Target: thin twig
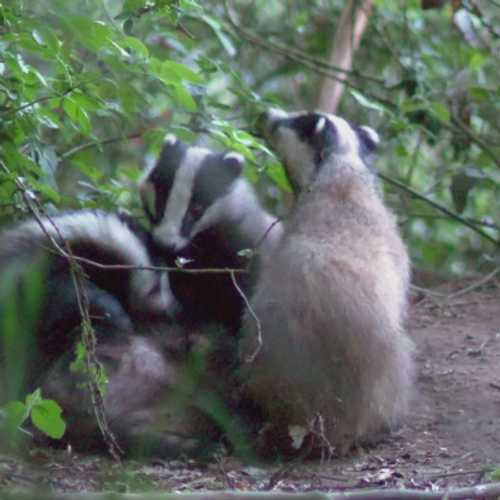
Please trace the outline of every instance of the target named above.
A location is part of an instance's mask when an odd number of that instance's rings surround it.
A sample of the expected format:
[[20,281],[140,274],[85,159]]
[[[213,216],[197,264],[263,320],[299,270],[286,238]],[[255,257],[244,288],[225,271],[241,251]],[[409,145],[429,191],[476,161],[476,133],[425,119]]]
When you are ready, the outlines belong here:
[[[91,325],[89,313],[89,302],[85,287],[85,276],[81,267],[75,259],[68,242],[64,239],[57,226],[39,203],[35,208],[36,200],[19,176],[14,180],[22,194],[28,209],[53,247],[68,259],[70,265],[71,275],[74,285],[81,319],[82,331],[82,339],[85,346],[85,356],[93,410],[98,424],[111,455],[121,467],[119,455],[121,451],[107,424],[102,395],[98,381],[102,372],[102,368],[95,354],[96,337]],[[56,232],[61,243],[61,246],[50,233],[44,223],[50,223]],[[0,166],[6,173],[11,174],[8,168],[0,159]],[[38,212],[43,212],[43,221]]]
[[478,234],[483,238],[494,244],[495,246],[499,247],[499,242],[494,238],[471,223],[465,218],[450,210],[436,202],[421,194],[401,183],[379,173],[378,176],[386,182],[409,194],[413,197],[421,200],[447,215],[451,218],[460,222]]
[[[79,256],[73,255],[72,258],[76,261],[90,265],[99,269],[112,270],[132,270],[155,271],[163,271],[184,273],[193,274],[202,274],[206,273],[221,274],[229,273],[244,274],[248,273],[249,271],[245,269],[219,268],[193,269],[189,269],[176,267],[156,266],[126,265],[128,264],[104,264]],[[45,246],[40,247],[48,251],[57,253],[69,259],[69,254],[60,247],[52,239],[48,233],[45,233],[47,237],[55,247],[55,250]]]
[[249,363],[253,362],[253,361],[260,350],[262,346],[262,335],[261,324],[259,319],[252,308],[248,299],[237,283],[234,273],[231,273],[231,277],[234,285],[238,292],[242,297],[249,312],[253,317],[256,323],[257,327],[257,338],[258,346],[254,353],[248,357],[245,361]]
[[500,272],[500,267],[498,267],[483,278],[477,282],[465,288],[454,293],[452,293],[446,296],[445,300],[450,300],[456,298],[472,291],[480,287],[486,283],[494,277]]
[[129,140],[132,139],[139,138],[142,136],[139,134],[131,134],[129,135],[125,135],[104,139],[99,141],[89,142],[75,147],[62,154],[58,160],[61,161],[68,158],[81,151],[95,147],[96,147],[125,139]]

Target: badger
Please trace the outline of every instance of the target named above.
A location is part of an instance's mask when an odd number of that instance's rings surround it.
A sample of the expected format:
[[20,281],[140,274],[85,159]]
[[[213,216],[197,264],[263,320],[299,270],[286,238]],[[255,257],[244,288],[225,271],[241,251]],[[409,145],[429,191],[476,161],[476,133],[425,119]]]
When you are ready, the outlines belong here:
[[[231,413],[233,401],[237,397],[234,365],[228,363],[220,364],[219,360],[236,359],[234,342],[224,342],[226,331],[218,325],[206,324],[191,330],[185,324],[154,321],[136,324],[132,335],[114,342],[102,341],[95,348],[95,354],[107,378],[102,404],[108,428],[121,452],[129,456],[145,456],[168,459],[186,456],[199,459],[208,457],[216,448],[227,429],[221,426],[220,412]],[[66,433],[60,441],[54,441],[39,433],[35,433],[35,443],[39,446],[64,446],[68,444],[78,451],[107,452],[107,446],[93,410],[93,398],[86,386],[87,375],[70,368],[75,353],[67,349],[38,379],[43,397],[53,399],[64,409],[63,417],[67,425]]]
[[411,398],[414,375],[413,344],[404,329],[410,268],[407,250],[399,235],[395,217],[384,204],[376,177],[367,160],[380,141],[374,130],[352,124],[338,116],[322,113],[287,113],[270,109],[261,118],[262,133],[283,164],[295,193],[295,204],[284,225],[284,233],[275,250],[275,258],[264,263],[249,307],[245,314],[239,353],[242,363],[242,381],[245,391],[262,409],[264,417],[286,445],[290,445],[289,431],[298,427],[309,432],[308,450],[318,447],[343,452],[358,439],[369,440],[378,430],[392,428],[407,412]]
[[[112,213],[96,210],[80,210],[21,222],[0,232],[0,283],[12,288],[12,294],[20,293],[18,307],[21,314],[28,310],[30,302],[40,301],[40,311],[35,327],[35,345],[28,348],[34,355],[27,363],[35,378],[37,371],[41,371],[72,345],[75,340],[71,333],[81,322],[80,300],[75,287],[68,258],[61,252],[70,252],[78,259],[86,278],[83,291],[88,299],[89,314],[95,325],[100,324],[96,331],[110,341],[110,335],[126,338],[133,333],[133,322],[144,317],[173,318],[178,310],[178,305],[170,289],[167,273],[157,270],[155,266],[163,262],[154,252],[155,245],[149,233],[140,227],[134,219],[124,214]],[[26,296],[26,289],[20,289],[20,285],[26,276],[30,264],[38,264],[45,272],[44,289],[30,290],[30,296]],[[7,315],[5,300],[0,303],[0,319]]]
[[[157,243],[169,252],[171,260],[180,257],[186,262],[184,269],[236,269],[242,271],[249,269],[249,274],[242,273],[235,275],[239,290],[235,287],[232,276],[228,273],[214,273],[192,274],[180,272],[170,274],[171,287],[184,312],[184,317],[196,321],[214,322],[225,326],[237,336],[240,329],[244,303],[241,293],[249,296],[255,271],[265,256],[271,254],[281,235],[281,223],[262,209],[251,186],[242,175],[244,161],[242,156],[234,152],[216,153],[201,147],[190,147],[169,133],[165,139],[159,159],[144,175],[139,188],[145,211],[151,222],[153,235]],[[250,261],[237,253],[244,249],[255,250],[258,255]]]
[[[42,298],[36,325],[34,344],[27,348],[26,373],[19,392],[28,393],[39,387],[43,398],[54,399],[63,409],[63,417],[67,424],[67,432],[61,441],[51,440],[34,429],[35,442],[40,445],[71,445],[77,450],[102,451],[107,447],[93,410],[93,397],[86,386],[87,374],[71,368],[77,343],[81,338],[81,314],[78,296],[67,259],[61,252],[72,252],[85,273],[83,291],[88,298],[89,314],[96,337],[95,354],[108,380],[103,395],[103,409],[109,428],[123,452],[165,458],[187,455],[196,457],[206,454],[221,437],[222,431],[217,419],[218,410],[230,412],[236,392],[235,381],[236,343],[223,326],[205,323],[192,327],[185,322],[176,321],[178,306],[169,286],[168,274],[162,271],[163,257],[149,232],[141,228],[134,219],[124,214],[90,210],[81,210],[17,224],[0,232],[0,282],[12,284],[12,293],[19,294],[21,315],[29,312],[31,299],[25,291]],[[0,300],[0,375],[7,376],[4,360],[12,354],[7,336],[29,334],[25,331],[8,332],[1,330],[9,313],[7,303]],[[29,264],[40,262],[45,273],[45,290],[38,288],[31,290],[22,286]],[[9,380],[0,380],[0,397],[9,399],[23,397],[3,387]]]

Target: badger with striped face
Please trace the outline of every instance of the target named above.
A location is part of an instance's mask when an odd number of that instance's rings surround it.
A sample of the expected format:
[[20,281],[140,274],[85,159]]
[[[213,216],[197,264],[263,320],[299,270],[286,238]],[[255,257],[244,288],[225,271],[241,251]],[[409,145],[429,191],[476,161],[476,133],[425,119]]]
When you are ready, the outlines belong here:
[[404,331],[409,275],[409,260],[406,248],[399,235],[395,218],[383,203],[376,177],[368,162],[368,155],[378,144],[378,135],[371,129],[354,125],[337,116],[321,113],[292,113],[270,110],[261,119],[263,136],[282,162],[296,194],[296,202],[284,225],[284,233],[276,249],[277,258],[267,261],[261,270],[249,311],[245,315],[240,351],[246,393],[260,405],[271,425],[273,442],[289,443],[289,425],[311,430],[310,438],[320,447],[341,449],[358,438],[370,438],[377,430],[396,424],[407,411],[412,390],[414,367],[412,355],[413,344]]
[[[28,220],[0,231],[0,284],[12,290],[12,294],[20,294],[17,303],[19,317],[27,317],[33,309],[33,304],[41,303],[33,337],[37,345],[33,352],[34,358],[27,364],[29,369],[26,384],[29,390],[33,389],[40,372],[75,342],[75,329],[82,321],[81,307],[87,299],[89,314],[101,340],[111,341],[111,337],[127,338],[133,332],[133,323],[144,318],[158,318],[169,320],[177,314],[178,306],[170,289],[166,272],[150,269],[163,263],[160,256],[151,251],[155,246],[151,236],[130,217],[96,210],[82,210],[43,217],[39,221]],[[85,281],[81,296],[77,294],[69,260],[63,253],[69,251],[77,258],[85,276]],[[43,288],[29,289],[21,286],[28,274],[29,268],[38,265],[44,273]],[[9,313],[8,297],[0,301],[0,320]]]
[[[236,356],[236,343],[223,326],[207,324],[193,326],[174,321],[178,306],[171,292],[167,273],[154,268],[164,265],[163,257],[151,235],[127,215],[93,210],[81,210],[19,223],[0,232],[0,288],[9,292],[0,294],[0,405],[13,398],[22,398],[39,387],[43,397],[53,399],[61,406],[67,429],[62,439],[55,442],[33,428],[35,442],[44,445],[64,446],[70,443],[76,450],[105,451],[107,446],[95,416],[94,396],[88,388],[88,374],[72,369],[77,342],[81,340],[82,307],[87,307],[97,342],[94,353],[107,378],[106,390],[103,394],[102,407],[109,427],[124,452],[165,458],[205,455],[220,438],[222,431],[200,401],[204,398],[219,406],[230,407],[232,403]],[[82,267],[85,277],[77,294],[68,260],[63,253],[70,251]],[[12,394],[11,373],[6,368],[14,360],[17,368],[27,368],[18,394]],[[30,287],[31,279],[29,267],[40,262],[44,286]],[[23,318],[33,315],[37,298],[41,302],[34,332],[27,332]],[[14,335],[34,336],[33,342],[8,342],[10,332],[5,332],[6,324],[16,328]],[[193,372],[193,362],[198,373],[203,365],[203,375],[190,382],[187,394],[184,375]],[[18,325],[12,325],[12,297],[18,310]]]
[[[283,164],[291,185],[296,195],[309,187],[314,181],[318,174],[323,176],[335,173],[335,168],[331,167],[327,169],[321,168],[327,159],[331,162],[344,162],[361,171],[372,169],[368,160],[370,154],[378,147],[379,139],[377,132],[369,127],[353,124],[338,116],[324,113],[293,113],[287,114],[280,110],[270,110],[261,117],[259,121],[263,134],[272,145]],[[377,178],[368,175],[367,179],[372,178],[375,183]]]
[[[258,250],[258,257],[253,259],[249,274],[237,274],[237,283],[243,293],[248,294],[251,288],[254,272],[262,257],[271,253],[281,234],[281,225],[262,209],[252,188],[242,175],[244,162],[243,157],[235,152],[217,153],[204,148],[188,146],[172,135],[167,135],[158,161],[145,174],[140,186],[140,192],[144,207],[152,225],[152,232],[157,243],[176,257],[187,259],[186,269],[231,269],[246,270],[249,261],[237,253],[244,249]],[[184,317],[194,321],[211,321],[223,324],[236,334],[240,328],[244,302],[229,273],[215,273],[191,274],[172,271],[170,278],[172,289],[184,312]]]

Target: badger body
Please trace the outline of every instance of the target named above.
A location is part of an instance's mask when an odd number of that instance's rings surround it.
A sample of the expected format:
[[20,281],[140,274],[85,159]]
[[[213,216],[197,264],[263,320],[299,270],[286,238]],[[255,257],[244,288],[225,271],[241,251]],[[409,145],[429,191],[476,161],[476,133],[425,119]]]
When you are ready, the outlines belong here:
[[396,424],[407,411],[411,395],[414,369],[412,356],[413,346],[403,327],[407,304],[410,265],[407,251],[399,235],[395,218],[383,203],[375,177],[365,160],[367,153],[375,147],[378,137],[371,129],[357,127],[336,116],[317,113],[287,114],[271,110],[263,118],[264,135],[281,160],[296,194],[296,203],[284,225],[284,233],[275,251],[275,258],[266,262],[261,271],[253,298],[244,319],[244,336],[240,344],[240,355],[244,363],[242,373],[246,393],[260,405],[267,420],[286,436],[291,425],[306,427],[319,438],[320,445],[343,447],[357,438],[368,438],[379,429]]
[[[218,411],[229,411],[236,398],[235,367],[229,362],[221,366],[220,360],[236,359],[235,346],[221,326],[206,324],[191,330],[181,323],[149,322],[135,325],[134,334],[111,343],[106,341],[97,344],[95,354],[108,379],[101,403],[108,428],[122,452],[129,456],[145,456],[168,459],[184,456],[196,458],[207,457],[224,433],[217,421]],[[70,369],[70,365],[74,359],[74,350],[66,350],[38,380],[43,397],[54,399],[64,409],[63,417],[67,425],[67,430],[62,440],[55,442],[37,432],[36,441],[38,445],[66,446],[69,442],[77,451],[107,451],[107,446],[93,408],[93,398],[87,386],[87,375]]]
[[[40,373],[62,353],[74,345],[76,328],[82,321],[81,308],[86,306],[100,340],[113,341],[114,337],[125,339],[133,333],[135,321],[145,317],[171,318],[177,311],[177,304],[171,292],[167,273],[150,269],[161,262],[150,249],[154,244],[148,233],[129,216],[95,210],[83,210],[58,214],[52,217],[25,221],[3,230],[0,234],[0,284],[11,289],[10,295],[18,297],[16,308],[20,318],[33,311],[33,304],[38,304],[38,317],[32,326],[32,337],[28,348],[26,388],[32,391]],[[29,267],[39,266],[43,276],[42,286],[33,289],[21,286],[26,279]],[[78,294],[70,263],[64,252],[71,252],[85,275],[78,285],[82,288]],[[8,317],[8,299],[0,300],[0,319]],[[23,336],[31,333],[23,331]],[[5,328],[3,320],[0,327]]]
[[[169,253],[171,261],[180,257],[185,261],[184,268],[188,270],[222,270],[233,269],[250,272],[235,273],[235,279],[242,293],[249,296],[252,287],[256,271],[265,255],[271,254],[281,234],[281,225],[262,209],[251,187],[242,175],[243,159],[238,153],[215,153],[205,148],[187,146],[171,135],[167,135],[159,159],[145,174],[140,186],[141,197],[147,214],[152,224],[152,232],[157,243]],[[171,287],[183,310],[183,317],[189,321],[200,322],[213,322],[224,325],[235,335],[239,333],[244,306],[244,300],[228,272],[209,272],[203,273],[171,272],[170,277]],[[256,250],[257,255],[250,261],[237,253],[245,249]]]
[[[88,390],[88,374],[71,369],[77,344],[81,338],[82,308],[87,307],[97,342],[94,348],[96,357],[108,379],[101,404],[108,426],[123,451],[130,455],[143,455],[170,458],[183,454],[196,457],[207,453],[223,433],[214,418],[214,407],[230,408],[233,403],[236,343],[223,326],[204,323],[195,326],[176,321],[177,303],[171,292],[167,273],[153,268],[165,265],[162,252],[150,234],[127,215],[91,210],[84,210],[59,214],[39,221],[25,221],[0,232],[0,285],[13,287],[10,292],[19,298],[17,305],[20,318],[33,310],[32,301],[40,300],[33,341],[27,348],[24,360],[22,350],[10,351],[12,332],[2,331],[8,314],[8,301],[0,300],[0,395],[3,400],[24,398],[24,394],[40,387],[42,397],[54,399],[62,408],[68,430],[61,440],[53,441],[33,429],[36,443],[59,446],[71,444],[75,450],[102,451],[107,449],[93,406],[94,398]],[[18,365],[27,367],[25,377],[16,394],[12,393],[6,358],[19,355]],[[29,280],[29,264],[42,263],[43,287],[24,287],[24,280]],[[68,259],[60,251],[74,254],[84,274],[78,295]],[[28,336],[29,332],[23,331],[20,320],[14,335]]]

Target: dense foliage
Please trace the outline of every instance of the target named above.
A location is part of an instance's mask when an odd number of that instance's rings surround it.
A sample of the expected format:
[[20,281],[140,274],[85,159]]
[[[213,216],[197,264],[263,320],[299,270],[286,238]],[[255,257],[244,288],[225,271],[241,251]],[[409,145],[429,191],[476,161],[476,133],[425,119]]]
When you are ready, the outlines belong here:
[[[150,155],[155,155],[167,130],[186,140],[201,142],[215,148],[235,148],[246,156],[248,178],[257,182],[271,209],[283,212],[281,194],[288,188],[281,169],[267,149],[251,135],[257,113],[269,105],[299,110],[313,105],[320,73],[332,71],[323,61],[345,5],[341,0],[285,1],[246,0],[201,2],[194,0],[98,0],[29,2],[14,0],[0,3],[0,218],[5,224],[26,211],[29,201],[37,201],[49,211],[70,208],[93,207],[137,209],[135,183]],[[354,121],[375,127],[384,139],[375,164],[379,172],[394,182],[383,184],[388,200],[399,215],[416,267],[451,272],[481,270],[495,254],[498,235],[498,188],[500,181],[499,88],[500,4],[493,1],[434,2],[377,0],[354,61],[338,112]]]

